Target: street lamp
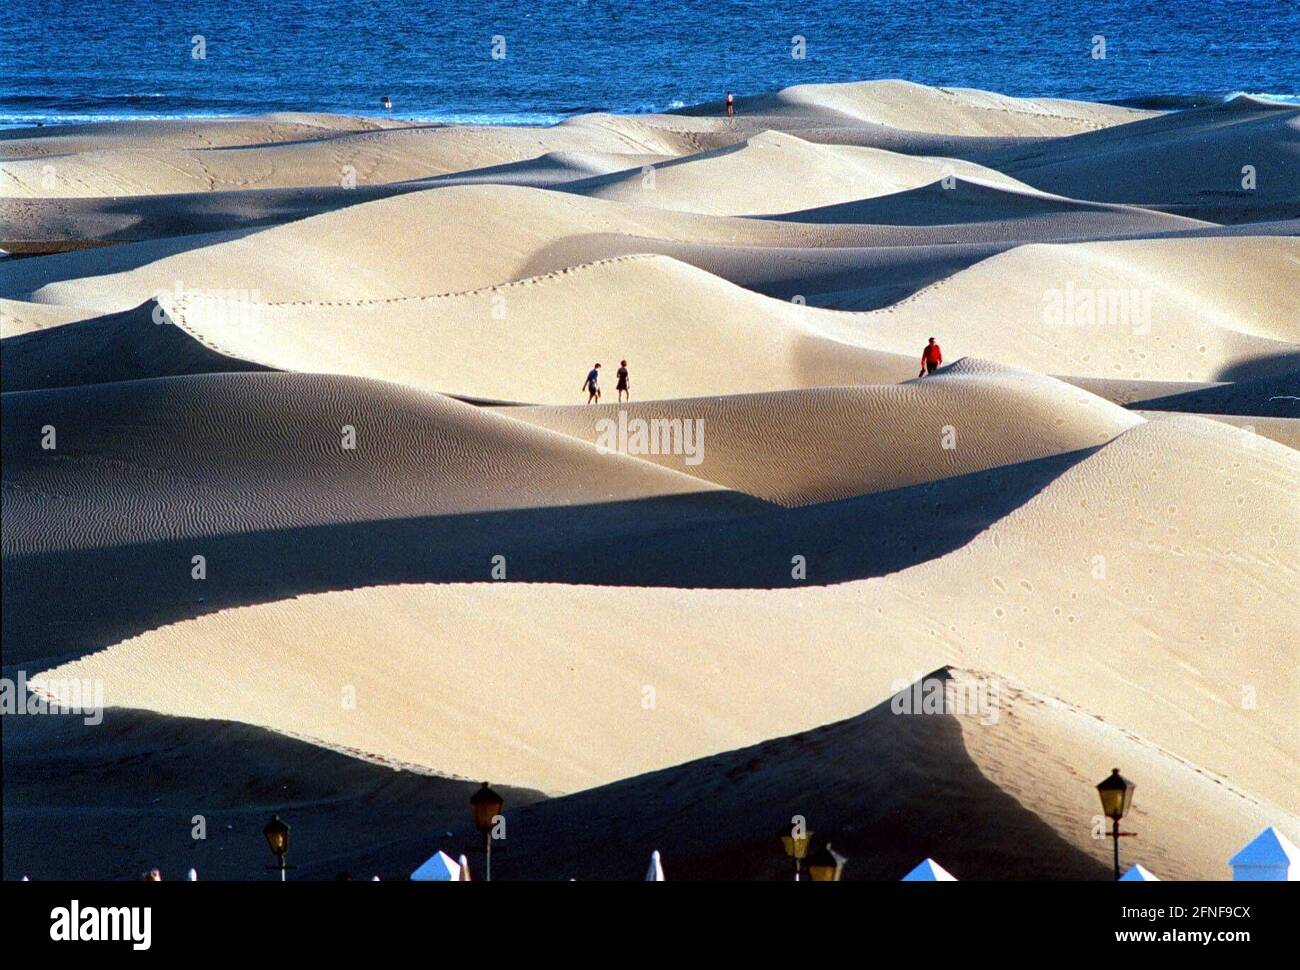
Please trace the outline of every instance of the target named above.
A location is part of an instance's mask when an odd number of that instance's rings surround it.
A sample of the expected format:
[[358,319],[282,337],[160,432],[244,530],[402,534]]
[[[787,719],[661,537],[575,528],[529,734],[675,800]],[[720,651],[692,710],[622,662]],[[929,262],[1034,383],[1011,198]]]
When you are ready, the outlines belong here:
[[1130,810],[1135,785],[1121,776],[1118,768],[1113,768],[1110,776],[1096,786],[1102,805],[1104,815],[1112,820],[1112,835],[1114,850],[1114,878],[1120,880],[1119,839],[1123,836],[1130,836],[1134,833],[1120,833],[1120,821]]
[[485,881],[491,881],[491,853],[492,831],[496,819],[501,813],[504,803],[502,797],[490,788],[487,781],[469,798],[475,826],[483,834],[485,849]]
[[799,826],[791,825],[782,827],[777,833],[786,855],[793,860],[794,868],[794,881],[800,881],[801,875],[801,862],[806,856],[810,840],[813,833]]
[[830,843],[826,843],[823,847],[808,858],[808,870],[813,881],[840,881],[843,865],[846,859],[838,853],[834,851]]
[[281,881],[285,881],[287,867],[285,863],[285,856],[288,850],[290,827],[278,818],[278,814],[273,816],[271,820],[263,829],[263,833],[273,854],[277,857],[278,866],[274,867],[279,869]]

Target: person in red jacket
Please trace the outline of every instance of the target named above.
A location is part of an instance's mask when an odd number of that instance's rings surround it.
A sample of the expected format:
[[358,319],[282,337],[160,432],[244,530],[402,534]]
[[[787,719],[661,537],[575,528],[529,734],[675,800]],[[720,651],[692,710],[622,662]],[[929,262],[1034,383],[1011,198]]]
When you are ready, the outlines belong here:
[[941,349],[934,337],[930,337],[927,345],[923,350],[921,358],[921,369],[918,376],[923,377],[933,373],[943,361]]

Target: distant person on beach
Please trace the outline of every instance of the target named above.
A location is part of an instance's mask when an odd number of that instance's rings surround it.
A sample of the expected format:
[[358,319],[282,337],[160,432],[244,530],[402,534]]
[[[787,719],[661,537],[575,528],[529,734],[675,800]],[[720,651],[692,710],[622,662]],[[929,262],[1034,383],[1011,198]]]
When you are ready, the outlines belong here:
[[630,386],[629,373],[626,360],[621,360],[619,368],[617,372],[617,384],[618,400],[622,403],[624,394],[627,394],[627,399],[630,403]]
[[599,402],[600,392],[598,385],[599,371],[601,364],[597,362],[587,376],[582,389],[587,391],[589,395],[587,403]]
[[729,90],[726,95],[726,114],[728,118],[734,118],[734,94]]
[[933,373],[943,361],[941,349],[934,337],[930,337],[927,345],[923,350],[921,358],[921,369],[918,376],[923,377]]

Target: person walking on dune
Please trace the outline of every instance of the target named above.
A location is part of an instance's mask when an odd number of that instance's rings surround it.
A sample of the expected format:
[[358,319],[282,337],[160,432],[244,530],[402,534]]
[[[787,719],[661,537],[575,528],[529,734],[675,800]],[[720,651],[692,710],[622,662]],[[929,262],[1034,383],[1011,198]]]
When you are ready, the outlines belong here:
[[729,118],[734,118],[734,94],[729,90],[726,95],[725,103],[726,107],[726,116]]
[[943,361],[942,352],[934,337],[930,337],[927,345],[923,350],[921,358],[921,368],[918,377],[923,377],[933,373]]
[[630,384],[629,373],[626,360],[622,360],[617,371],[617,385],[618,399],[620,403],[624,400],[623,395],[627,394],[627,399],[630,403]]
[[582,389],[588,392],[588,404],[594,403],[599,403],[600,393],[598,385],[599,371],[601,364],[597,362],[587,376]]

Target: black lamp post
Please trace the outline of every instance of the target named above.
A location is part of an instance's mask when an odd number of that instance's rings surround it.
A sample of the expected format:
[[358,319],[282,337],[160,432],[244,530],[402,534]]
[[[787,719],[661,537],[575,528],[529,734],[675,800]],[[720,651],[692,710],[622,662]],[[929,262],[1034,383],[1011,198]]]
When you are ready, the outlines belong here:
[[840,881],[845,858],[834,851],[830,843],[826,843],[823,847],[808,858],[808,871],[813,881]]
[[490,788],[487,781],[471,796],[470,803],[475,826],[483,834],[485,850],[485,881],[491,881],[491,853],[492,831],[496,818],[500,815],[504,803],[502,797]]
[[791,825],[782,827],[777,833],[786,855],[793,860],[794,870],[794,881],[801,881],[801,862],[806,856],[812,832]]
[[278,868],[282,883],[286,878],[286,871],[285,856],[288,850],[290,829],[288,825],[278,818],[278,814],[273,816],[270,822],[265,826],[263,833],[273,854],[277,857],[277,866],[272,868]]
[[1132,833],[1120,833],[1120,821],[1128,812],[1131,806],[1135,785],[1120,775],[1119,768],[1114,768],[1110,776],[1096,786],[1102,804],[1104,815],[1112,820],[1112,834],[1114,858],[1114,879],[1120,880],[1119,839],[1123,836],[1131,836]]

